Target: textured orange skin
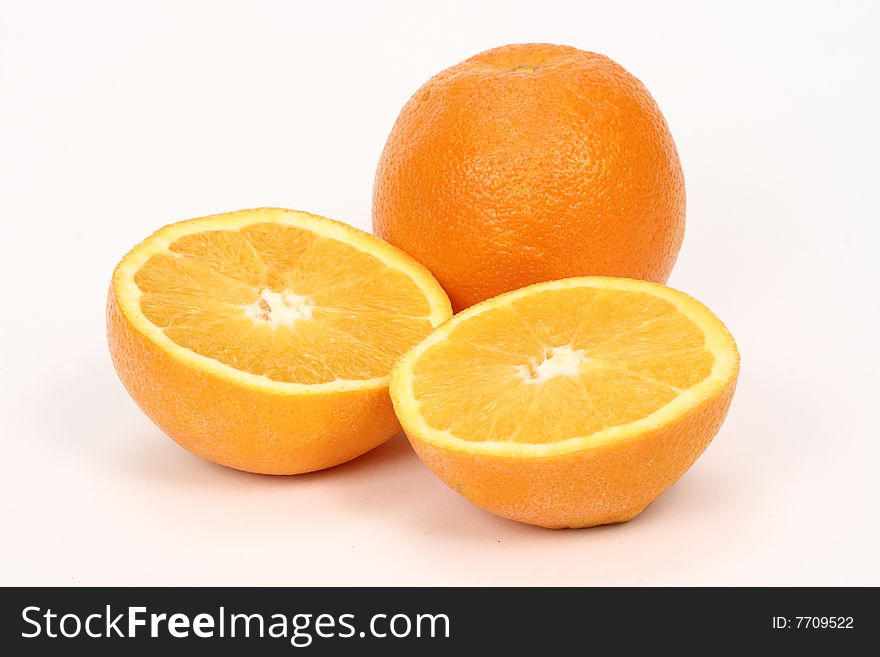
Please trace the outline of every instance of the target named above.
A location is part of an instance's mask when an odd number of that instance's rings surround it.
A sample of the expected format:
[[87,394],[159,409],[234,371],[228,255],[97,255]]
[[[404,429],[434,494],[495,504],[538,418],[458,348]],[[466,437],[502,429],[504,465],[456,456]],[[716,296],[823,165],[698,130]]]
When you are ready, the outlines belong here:
[[677,420],[634,438],[562,456],[529,459],[508,457],[476,455],[456,450],[440,449],[410,434],[409,439],[421,460],[450,487],[484,509],[503,517],[547,528],[577,528],[625,522],[637,516],[643,509],[680,478],[706,448],[724,421],[732,399],[736,383],[735,379],[713,397],[708,399]]
[[319,394],[274,394],[238,386],[215,375],[188,367],[161,349],[135,329],[121,312],[111,285],[107,307],[108,342],[114,365],[123,384],[144,413],[169,436],[186,449],[210,461],[249,472],[278,475],[303,473],[337,465],[369,451],[400,431],[387,389]]
[[413,256],[432,272],[448,294],[456,311],[498,294],[533,283],[583,275],[605,275],[665,282],[674,264],[683,238],[685,221],[685,185],[677,151],[662,114],[642,83],[606,56],[548,43],[503,46],[483,53],[439,73],[419,89],[402,110],[392,130],[378,165],[373,194],[373,232]]

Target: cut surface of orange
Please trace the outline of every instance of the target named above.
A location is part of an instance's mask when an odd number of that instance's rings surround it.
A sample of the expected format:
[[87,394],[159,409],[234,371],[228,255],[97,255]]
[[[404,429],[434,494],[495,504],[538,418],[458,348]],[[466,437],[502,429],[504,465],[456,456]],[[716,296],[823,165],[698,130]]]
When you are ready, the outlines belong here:
[[448,299],[430,273],[406,254],[368,234],[341,223],[301,212],[266,208],[193,219],[164,227],[132,250],[115,269],[108,302],[108,333],[111,353],[119,375],[137,403],[168,434],[189,450],[210,460],[249,471],[284,474],[313,470],[341,463],[381,443],[399,430],[388,396],[389,372],[398,357],[451,315]]
[[461,313],[439,327],[403,357],[395,369],[390,390],[396,411],[417,453],[446,483],[479,505],[502,516],[547,527],[577,527],[624,521],[633,517],[681,476],[708,444],[724,420],[735,386],[740,357],[733,339],[722,323],[703,305],[683,293],[658,284],[619,278],[585,277],[539,284],[495,297]]

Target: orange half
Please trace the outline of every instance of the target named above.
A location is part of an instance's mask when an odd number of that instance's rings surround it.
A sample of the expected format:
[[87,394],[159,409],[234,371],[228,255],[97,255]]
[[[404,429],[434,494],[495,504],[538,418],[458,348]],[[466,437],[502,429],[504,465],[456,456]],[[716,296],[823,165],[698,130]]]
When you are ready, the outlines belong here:
[[720,428],[733,394],[740,359],[733,338],[721,322],[703,305],[683,293],[661,285],[628,279],[585,277],[543,283],[501,295],[462,312],[433,331],[398,363],[392,378],[391,393],[399,419],[421,459],[453,489],[498,515],[546,527],[578,527],[625,521],[635,516],[688,469]]
[[335,221],[291,210],[264,208],[194,219],[164,227],[132,250],[115,269],[108,301],[108,335],[111,354],[119,376],[136,402],[159,427],[188,450],[212,461],[252,472],[290,474],[325,468],[352,458],[380,444],[400,430],[388,397],[389,372],[398,357],[451,315],[448,298],[428,271],[407,255],[371,235]]

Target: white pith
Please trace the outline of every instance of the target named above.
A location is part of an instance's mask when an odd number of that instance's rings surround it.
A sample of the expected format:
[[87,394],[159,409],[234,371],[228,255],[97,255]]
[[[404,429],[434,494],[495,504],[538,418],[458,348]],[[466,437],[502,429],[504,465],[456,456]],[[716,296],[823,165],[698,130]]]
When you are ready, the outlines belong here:
[[543,361],[518,366],[518,374],[528,384],[541,384],[555,377],[562,376],[576,377],[581,373],[583,365],[590,361],[583,349],[573,349],[569,344],[558,347],[553,347],[546,353]]
[[260,292],[257,300],[253,303],[244,307],[244,314],[256,322],[266,322],[272,329],[282,325],[291,326],[298,320],[311,318],[314,306],[310,297],[294,293],[287,290],[281,293],[264,288]]

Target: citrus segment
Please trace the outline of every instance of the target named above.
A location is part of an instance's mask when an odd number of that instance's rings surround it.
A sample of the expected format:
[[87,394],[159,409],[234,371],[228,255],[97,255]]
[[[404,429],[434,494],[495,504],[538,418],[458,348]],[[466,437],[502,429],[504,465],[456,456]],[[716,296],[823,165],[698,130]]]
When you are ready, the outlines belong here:
[[[387,397],[388,376],[395,359],[451,314],[448,299],[428,272],[405,254],[367,234],[331,220],[286,210],[259,209],[181,222],[158,231],[126,256],[115,271],[108,306],[110,349],[123,382],[148,415],[180,443],[202,456],[234,467],[261,472],[299,472],[333,465],[380,443],[398,430]],[[231,396],[241,398],[263,394],[269,419],[252,409],[229,411]],[[372,410],[359,419],[341,411],[339,404],[357,405],[355,397],[372,398]],[[223,380],[223,398],[211,399],[204,391]],[[313,427],[290,412],[293,408],[316,419]],[[259,446],[271,438],[271,451]]]
[[[564,280],[532,286],[480,303],[446,322],[407,354],[396,367],[391,388],[396,410],[414,446],[446,482],[482,506],[508,517],[548,526],[581,526],[630,519],[681,475],[711,440],[726,412],[738,369],[738,352],[724,325],[700,303],[670,288],[641,281],[595,277]],[[507,484],[487,476],[489,462],[506,473]],[[681,429],[684,422],[696,423],[697,429]]]

